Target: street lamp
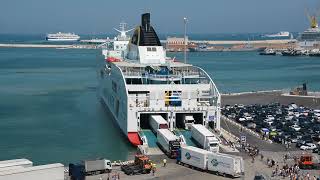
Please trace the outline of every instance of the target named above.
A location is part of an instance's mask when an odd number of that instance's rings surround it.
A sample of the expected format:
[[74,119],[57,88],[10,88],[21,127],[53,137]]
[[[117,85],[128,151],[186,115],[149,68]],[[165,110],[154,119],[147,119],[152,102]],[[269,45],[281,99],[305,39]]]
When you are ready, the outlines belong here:
[[187,25],[187,18],[186,17],[182,18],[184,19],[184,63],[187,63],[187,56],[186,58],[187,55],[187,51],[186,53],[187,47],[186,37]]

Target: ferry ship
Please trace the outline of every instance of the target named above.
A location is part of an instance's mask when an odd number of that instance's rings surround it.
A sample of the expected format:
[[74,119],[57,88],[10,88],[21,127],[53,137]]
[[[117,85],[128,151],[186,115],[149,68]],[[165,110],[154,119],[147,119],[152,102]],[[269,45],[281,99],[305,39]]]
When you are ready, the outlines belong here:
[[[220,130],[220,105],[221,99],[220,94],[215,84],[209,75],[202,69],[198,67],[172,59],[166,56],[166,52],[150,22],[150,13],[144,13],[142,17],[141,25],[135,28],[134,32],[127,45],[125,45],[127,41],[123,41],[123,47],[112,47],[104,51],[105,59],[98,70],[99,82],[99,86],[98,90],[101,97],[102,101],[110,111],[121,130],[128,138],[131,144],[136,146],[145,144],[145,137],[144,130],[150,128],[149,121],[151,116],[156,115],[161,115],[168,123],[168,128],[172,131],[186,128],[186,117],[192,116],[195,120],[191,123],[209,126],[216,130]],[[118,41],[114,41],[113,46],[117,46]],[[120,32],[120,37],[125,34]]]
[[285,31],[281,31],[281,32],[274,34],[269,34],[265,35],[265,37],[272,38],[289,38],[290,34],[289,32]]
[[67,33],[57,32],[59,33],[51,34],[47,34],[46,39],[48,41],[78,41],[80,38],[80,36],[73,33]]
[[298,40],[299,47],[304,48],[319,48],[320,44],[320,29],[319,29],[317,20],[316,16],[309,16],[311,27],[306,30],[299,35]]

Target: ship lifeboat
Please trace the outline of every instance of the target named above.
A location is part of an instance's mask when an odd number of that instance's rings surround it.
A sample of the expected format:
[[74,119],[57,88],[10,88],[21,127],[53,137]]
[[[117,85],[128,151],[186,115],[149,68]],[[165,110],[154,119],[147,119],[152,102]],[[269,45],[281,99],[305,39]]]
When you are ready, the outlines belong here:
[[121,59],[113,57],[109,57],[105,60],[108,62],[120,62],[121,60]]

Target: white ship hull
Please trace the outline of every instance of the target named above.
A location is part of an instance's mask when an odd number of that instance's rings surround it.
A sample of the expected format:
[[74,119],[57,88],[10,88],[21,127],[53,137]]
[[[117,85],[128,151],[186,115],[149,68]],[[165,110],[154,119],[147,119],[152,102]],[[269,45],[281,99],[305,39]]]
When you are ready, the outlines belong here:
[[58,39],[48,38],[45,40],[50,41],[54,41],[59,42],[66,41],[70,42],[71,41],[78,41],[79,39],[80,38],[76,38],[62,39]]

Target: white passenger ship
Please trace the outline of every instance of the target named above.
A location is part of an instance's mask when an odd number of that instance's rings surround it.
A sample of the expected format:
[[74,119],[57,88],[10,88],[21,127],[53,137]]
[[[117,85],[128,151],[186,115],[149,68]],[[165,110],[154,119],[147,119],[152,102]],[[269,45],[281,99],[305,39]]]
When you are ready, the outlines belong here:
[[125,44],[125,48],[122,46],[115,47],[118,42],[114,41],[114,47],[110,47],[102,52],[106,57],[99,71],[100,86],[99,91],[101,98],[110,111],[122,131],[133,145],[138,145],[143,144],[141,130],[149,128],[149,118],[153,115],[161,115],[168,122],[168,126],[171,131],[186,128],[186,117],[192,116],[195,124],[202,124],[206,126],[210,125],[213,129],[220,130],[220,94],[215,84],[207,73],[202,69],[193,65],[180,62],[166,57],[166,52],[161,43],[154,29],[150,24],[150,13],[142,14],[142,24],[136,28],[130,40]]
[[78,41],[80,38],[80,36],[73,33],[65,33],[60,32],[52,34],[47,34],[46,39],[48,41]]

